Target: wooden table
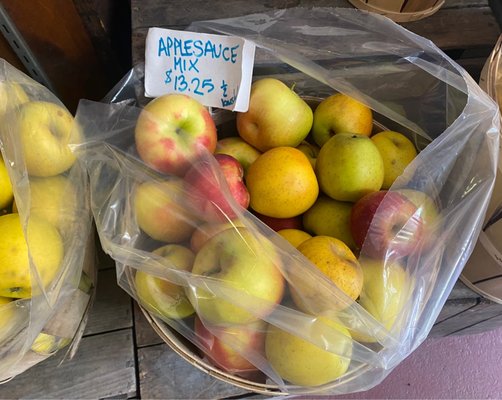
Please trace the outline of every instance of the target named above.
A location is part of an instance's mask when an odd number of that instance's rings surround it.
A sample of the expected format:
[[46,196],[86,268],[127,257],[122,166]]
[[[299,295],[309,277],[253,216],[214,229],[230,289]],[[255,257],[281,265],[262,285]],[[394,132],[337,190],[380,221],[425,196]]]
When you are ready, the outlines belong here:
[[[103,255],[99,264],[97,296],[82,340],[76,356],[71,360],[63,360],[63,352],[34,367],[10,382],[0,386],[0,398],[87,398],[160,399],[249,397],[249,393],[207,375],[184,360],[166,345],[147,323],[141,312],[128,295],[117,285],[115,271],[112,261]],[[448,0],[439,12],[425,20],[404,24],[407,28],[432,40],[462,65],[477,79],[484,64],[500,33],[495,14],[485,0]],[[269,10],[273,7],[285,7],[299,5],[351,7],[345,0],[329,0],[266,1],[242,0],[230,2],[222,0],[209,3],[205,1],[157,0],[131,0],[133,59],[135,63],[143,60],[144,39],[149,26],[160,26],[182,29],[192,21],[238,15]],[[502,305],[488,301],[458,281],[430,334],[440,336],[479,332],[502,325]]]

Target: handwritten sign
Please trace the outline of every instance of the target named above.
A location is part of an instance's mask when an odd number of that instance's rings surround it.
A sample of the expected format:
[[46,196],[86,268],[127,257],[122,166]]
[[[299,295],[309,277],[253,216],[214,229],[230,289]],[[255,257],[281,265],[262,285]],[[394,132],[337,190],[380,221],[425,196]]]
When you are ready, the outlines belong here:
[[186,94],[197,99],[204,105],[244,112],[248,109],[255,48],[253,44],[241,38],[228,36],[155,28],[150,28],[146,39],[145,62],[145,94],[149,97],[158,97],[165,94],[174,92]]

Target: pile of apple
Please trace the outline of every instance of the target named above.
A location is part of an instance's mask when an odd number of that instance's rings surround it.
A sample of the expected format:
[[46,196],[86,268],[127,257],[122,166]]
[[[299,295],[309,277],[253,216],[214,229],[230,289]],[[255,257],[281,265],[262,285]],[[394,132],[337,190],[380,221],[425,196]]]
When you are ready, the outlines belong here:
[[[405,268],[406,257],[428,245],[437,215],[436,204],[427,194],[411,189],[388,190],[417,155],[416,146],[402,133],[386,130],[377,132],[371,109],[351,97],[338,93],[311,105],[278,79],[266,78],[253,82],[248,112],[236,113],[234,135],[221,135],[207,109],[186,95],[170,94],[154,99],[140,112],[135,131],[136,150],[145,164],[165,174],[165,179],[141,182],[134,188],[133,203],[136,222],[143,232],[162,244],[153,253],[166,260],[166,266],[196,276],[214,278],[203,285],[182,285],[183,279],[162,279],[139,268],[135,275],[135,288],[140,305],[161,318],[192,321],[197,344],[209,361],[225,371],[247,377],[268,366],[281,378],[294,385],[315,386],[331,382],[346,372],[350,365],[353,340],[370,343],[376,339],[350,330],[331,313],[317,314],[327,309],[340,310],[356,301],[387,329],[393,327],[411,291],[412,280]],[[320,304],[318,286],[301,273],[289,274],[280,250],[262,231],[250,228],[249,219],[242,219],[244,208],[280,235],[286,247],[293,246],[343,293],[331,304]],[[313,316],[311,336],[321,338],[325,329],[336,330],[338,339],[329,352],[289,330],[265,322],[276,310],[279,303]]]
[[[30,317],[21,303],[37,296],[45,296],[43,290],[48,290],[61,271],[66,250],[64,236],[75,232],[74,218],[78,202],[76,190],[73,184],[64,174],[75,162],[75,157],[69,147],[74,117],[63,107],[52,102],[32,100],[18,82],[0,82],[0,116],[3,146],[12,154],[18,151],[23,158],[28,176],[19,175],[17,182],[28,183],[29,188],[18,186],[17,193],[21,193],[20,198],[14,198],[15,188],[11,180],[4,160],[0,154],[0,348],[22,329],[30,324]],[[32,350],[43,355],[51,354],[68,341],[41,332],[30,346]],[[24,210],[25,215],[29,215],[26,222],[26,235],[18,208]],[[12,170],[15,175],[24,167],[12,162]],[[33,273],[30,264],[36,268],[38,277]],[[13,136],[16,143],[11,142]]]

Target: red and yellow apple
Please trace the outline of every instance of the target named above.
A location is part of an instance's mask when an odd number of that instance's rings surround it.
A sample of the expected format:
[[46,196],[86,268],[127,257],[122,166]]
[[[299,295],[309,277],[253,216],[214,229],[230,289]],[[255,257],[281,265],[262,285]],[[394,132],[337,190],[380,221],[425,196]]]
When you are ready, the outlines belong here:
[[217,135],[215,124],[208,110],[194,98],[182,94],[170,93],[157,98],[148,103],[141,112],[138,118],[135,129],[135,138],[136,148],[141,159],[149,166],[163,173],[181,176],[200,155],[206,152],[213,153],[216,147]]
[[275,231],[278,231],[284,229],[303,229],[302,220],[302,214],[287,218],[278,218],[272,217],[265,215],[259,213],[254,210],[251,210],[253,214],[261,221],[263,222],[269,227]]
[[242,166],[244,170],[244,176],[245,176],[249,167],[256,159],[261,153],[261,152],[256,149],[252,146],[246,142],[240,137],[229,137],[218,140],[216,147],[215,154],[227,154],[237,159]]

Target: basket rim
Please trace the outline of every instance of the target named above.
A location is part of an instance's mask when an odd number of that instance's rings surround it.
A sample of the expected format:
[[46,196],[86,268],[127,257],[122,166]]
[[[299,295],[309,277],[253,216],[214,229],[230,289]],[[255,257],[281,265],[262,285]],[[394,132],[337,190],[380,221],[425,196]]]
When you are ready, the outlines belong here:
[[427,17],[437,12],[444,4],[446,0],[438,0],[435,5],[426,9],[421,11],[405,12],[398,12],[387,10],[383,8],[370,4],[363,0],[348,0],[353,6],[360,9],[377,13],[386,16],[396,22],[409,22],[419,20]]

